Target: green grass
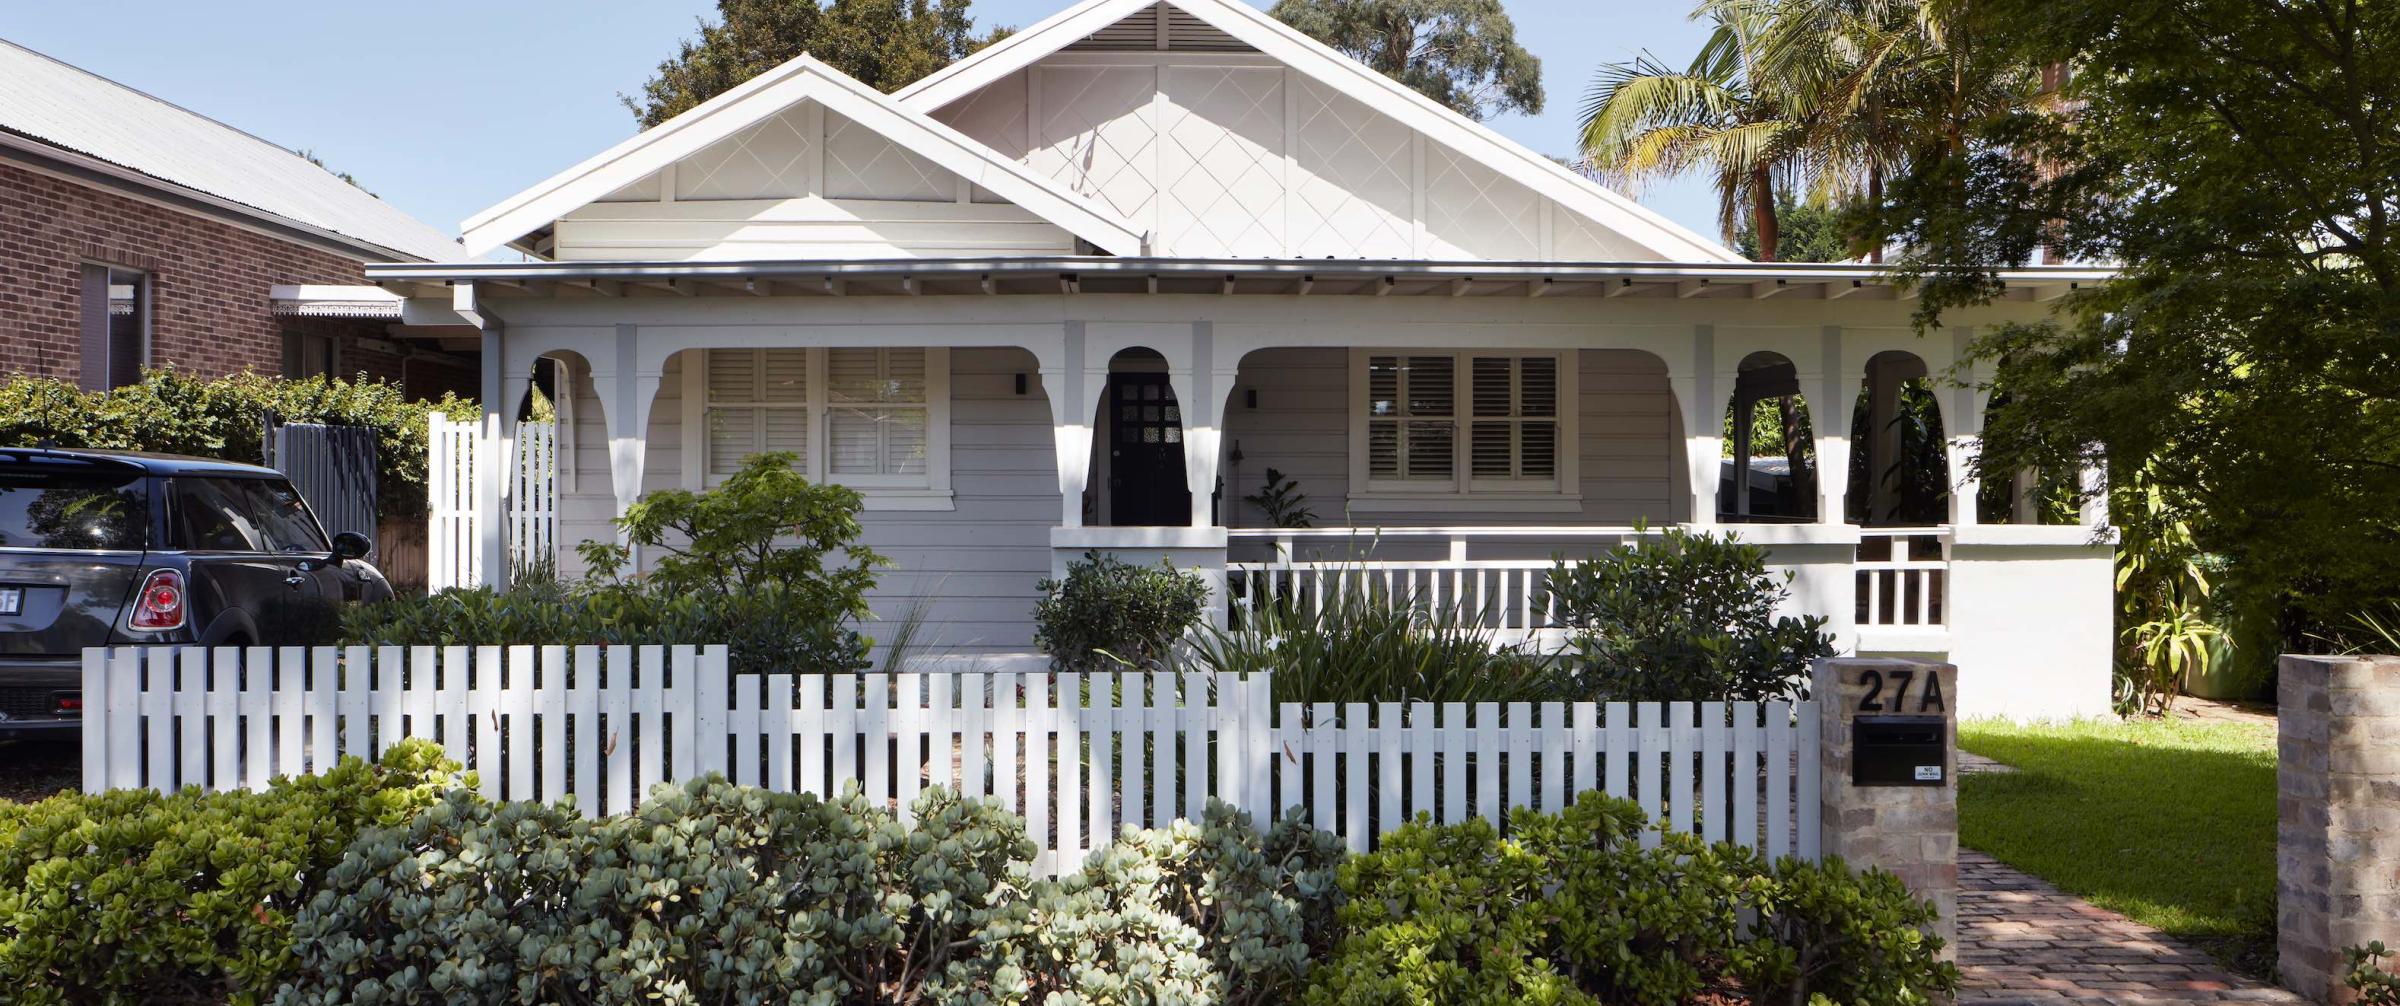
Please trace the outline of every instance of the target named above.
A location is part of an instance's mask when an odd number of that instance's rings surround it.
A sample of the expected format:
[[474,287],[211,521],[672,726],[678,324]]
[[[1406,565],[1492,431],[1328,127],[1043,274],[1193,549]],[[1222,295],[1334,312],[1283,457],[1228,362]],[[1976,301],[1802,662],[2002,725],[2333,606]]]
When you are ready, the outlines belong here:
[[2180,721],[2100,721],[2030,726],[1978,721],[1960,725],[1961,747],[2020,769],[2015,773],[1966,776],[1962,781],[1960,816],[1961,842],[2068,891],[2195,944],[2236,970],[2262,976],[2273,961],[2276,821],[2275,731],[2266,725]]

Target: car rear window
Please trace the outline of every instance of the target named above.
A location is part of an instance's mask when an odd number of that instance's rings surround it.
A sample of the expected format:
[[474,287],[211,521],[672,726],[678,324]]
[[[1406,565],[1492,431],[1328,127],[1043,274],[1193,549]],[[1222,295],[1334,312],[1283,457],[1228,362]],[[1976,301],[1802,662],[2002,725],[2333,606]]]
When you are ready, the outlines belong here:
[[299,496],[288,483],[278,479],[209,477],[177,477],[171,481],[173,501],[172,524],[181,548],[204,551],[323,553],[330,547]]
[[0,471],[0,547],[76,550],[139,550],[145,548],[149,523],[148,496],[141,473],[42,472]]

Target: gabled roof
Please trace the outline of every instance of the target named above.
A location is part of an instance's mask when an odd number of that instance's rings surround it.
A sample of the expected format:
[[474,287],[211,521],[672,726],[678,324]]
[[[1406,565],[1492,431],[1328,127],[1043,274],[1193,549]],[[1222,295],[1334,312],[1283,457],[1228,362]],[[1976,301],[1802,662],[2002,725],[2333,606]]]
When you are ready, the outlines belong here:
[[352,253],[369,260],[410,259],[441,261],[464,257],[459,243],[285,148],[160,99],[0,39],[0,134],[15,134],[8,146],[34,151],[47,147],[114,167],[109,177],[166,192],[186,191],[204,197],[199,204],[298,225],[295,229],[352,248]]
[[469,252],[480,255],[549,225],[566,213],[602,197],[804,101],[813,101],[1114,255],[1138,255],[1144,252],[1146,237],[1134,224],[1081,198],[948,127],[896,103],[891,98],[804,54],[631,138],[466,220],[463,239]]
[[1676,262],[1740,262],[1740,255],[1523,146],[1332,49],[1239,0],[1084,0],[1073,6],[897,92],[893,97],[908,109],[927,114],[944,107],[1150,7],[1176,8],[1320,83],[1364,103],[1438,142]]

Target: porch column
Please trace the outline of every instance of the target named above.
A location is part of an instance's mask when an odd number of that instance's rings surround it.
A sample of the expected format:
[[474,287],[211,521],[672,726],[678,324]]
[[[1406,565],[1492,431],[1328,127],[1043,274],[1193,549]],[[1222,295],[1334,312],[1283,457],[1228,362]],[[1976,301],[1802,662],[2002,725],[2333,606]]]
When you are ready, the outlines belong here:
[[[621,516],[639,498],[645,476],[648,418],[662,379],[658,373],[642,374],[640,368],[638,327],[630,324],[615,325],[612,354],[591,359],[594,394],[603,404],[603,420],[607,431],[614,515]],[[634,549],[630,567],[639,570],[641,558],[621,530],[616,533],[617,543]]]
[[506,426],[513,413],[505,403],[508,386],[504,353],[504,327],[500,319],[480,310],[475,288],[470,282],[453,287],[453,308],[477,323],[481,333],[480,380],[479,395],[481,412],[474,457],[476,552],[476,585],[504,589],[507,583],[508,564],[503,487],[504,459],[509,448]]
[[1669,376],[1681,401],[1685,432],[1685,458],[1689,483],[1689,523],[1695,526],[1714,526],[1717,522],[1716,494],[1722,469],[1723,436],[1721,404],[1717,387],[1713,325],[1695,325],[1688,377]]
[[1856,391],[1846,372],[1842,350],[1843,330],[1838,326],[1825,326],[1821,331],[1820,402],[1811,408],[1818,472],[1818,524],[1841,524],[1847,521],[1847,498],[1851,451],[1849,420]]
[[2082,469],[2079,475],[2079,487],[2082,500],[2079,523],[2086,527],[2097,527],[2106,525],[2109,519],[2108,494],[2108,472],[2103,462]]
[[1062,507],[1060,527],[1083,527],[1083,497],[1087,488],[1092,442],[1092,424],[1098,387],[1087,384],[1085,322],[1069,321],[1064,323],[1063,349],[1057,366],[1044,366],[1041,371],[1054,422],[1053,434],[1057,475]]
[[1168,376],[1182,417],[1185,473],[1191,497],[1189,526],[1197,527],[1215,526],[1216,521],[1211,504],[1221,466],[1221,417],[1225,397],[1233,383],[1233,372],[1219,370],[1215,364],[1213,322],[1199,321],[1192,324],[1190,365],[1181,369],[1170,363]]
[[1980,454],[1980,439],[1985,391],[1978,387],[1978,374],[1966,363],[1973,335],[1972,328],[1961,327],[1953,330],[1954,350],[1953,360],[1957,362],[1959,385],[1953,389],[1951,414],[1945,417],[1946,458],[1951,479],[1948,522],[1954,527],[1972,526],[1979,522],[1978,501],[1981,491],[1981,479],[1973,467]]

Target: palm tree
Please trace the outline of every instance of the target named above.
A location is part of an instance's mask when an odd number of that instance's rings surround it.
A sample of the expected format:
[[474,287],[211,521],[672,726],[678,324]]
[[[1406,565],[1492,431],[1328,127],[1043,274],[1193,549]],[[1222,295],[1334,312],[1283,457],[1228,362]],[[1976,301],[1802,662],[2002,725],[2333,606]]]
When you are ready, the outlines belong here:
[[1788,182],[1795,155],[1801,150],[1808,130],[1783,79],[1760,73],[1755,59],[1769,8],[1756,0],[1704,3],[1700,11],[1716,23],[1708,41],[1686,69],[1674,70],[1645,53],[1628,62],[1604,66],[1583,107],[1581,146],[1586,161],[1611,180],[1631,188],[1648,178],[1704,171],[1710,174],[1719,199],[1719,218],[1727,243],[1732,243],[1742,215],[1749,215],[1761,261],[1775,260],[1778,226],[1775,204],[1778,181]]

